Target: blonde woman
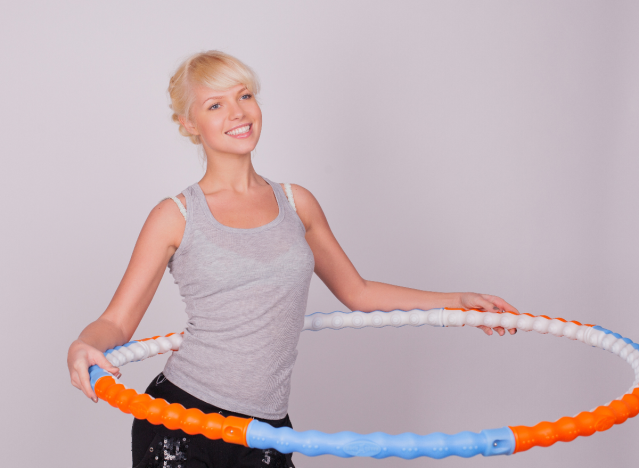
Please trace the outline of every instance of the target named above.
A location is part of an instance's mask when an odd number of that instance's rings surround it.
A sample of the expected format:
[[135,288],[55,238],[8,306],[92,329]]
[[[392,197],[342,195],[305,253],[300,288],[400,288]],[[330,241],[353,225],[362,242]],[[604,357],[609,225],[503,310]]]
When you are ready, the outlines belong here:
[[[363,311],[446,307],[517,311],[500,297],[473,293],[437,293],[406,288],[362,279],[334,237],[318,202],[308,190],[296,185],[275,183],[255,172],[250,158],[262,132],[262,113],[256,98],[260,87],[253,71],[236,58],[215,50],[189,57],[171,78],[169,87],[174,119],[181,133],[203,148],[207,164],[203,178],[176,196],[161,201],[150,213],[142,229],[123,278],[104,314],[87,326],[69,348],[68,363],[72,384],[97,403],[89,382],[88,367],[95,364],[118,376],[120,372],[105,359],[103,351],[129,341],[141,320],[168,265],[186,305],[187,320],[182,347],[170,357],[163,372],[146,389],[147,394],[208,413],[257,418],[276,427],[291,426],[287,413],[291,377],[299,335],[302,329],[311,276],[313,271],[348,309]],[[271,450],[252,449],[156,426],[144,420],[134,420],[132,434],[133,467],[167,466],[189,468],[218,467],[294,467],[290,456]],[[494,330],[484,327],[485,334],[492,334]],[[494,328],[502,336],[506,330]]]

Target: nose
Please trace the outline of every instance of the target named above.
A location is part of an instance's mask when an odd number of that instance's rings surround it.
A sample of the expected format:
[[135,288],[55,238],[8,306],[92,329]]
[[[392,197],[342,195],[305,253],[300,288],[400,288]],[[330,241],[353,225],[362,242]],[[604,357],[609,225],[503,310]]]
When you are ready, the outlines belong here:
[[235,101],[230,105],[229,110],[229,119],[234,120],[242,119],[244,117],[244,113],[242,108],[239,103],[240,102]]

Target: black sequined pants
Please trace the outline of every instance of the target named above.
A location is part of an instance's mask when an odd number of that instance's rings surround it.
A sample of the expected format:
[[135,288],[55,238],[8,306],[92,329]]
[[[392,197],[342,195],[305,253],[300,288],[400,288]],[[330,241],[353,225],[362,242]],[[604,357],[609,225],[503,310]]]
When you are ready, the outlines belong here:
[[[291,458],[293,454],[283,454],[274,449],[253,449],[239,445],[226,443],[222,440],[211,440],[202,435],[191,436],[180,430],[170,430],[162,425],[153,425],[147,421],[135,419],[132,428],[132,456],[133,468],[261,468],[294,468]],[[171,403],[179,403],[188,408],[196,408],[206,413],[218,412],[224,416],[251,417],[242,414],[226,411],[202,401],[169,382],[161,372],[148,387],[146,393],[156,398],[162,398]],[[278,420],[255,419],[268,423],[274,427],[292,427],[288,414],[285,418]]]

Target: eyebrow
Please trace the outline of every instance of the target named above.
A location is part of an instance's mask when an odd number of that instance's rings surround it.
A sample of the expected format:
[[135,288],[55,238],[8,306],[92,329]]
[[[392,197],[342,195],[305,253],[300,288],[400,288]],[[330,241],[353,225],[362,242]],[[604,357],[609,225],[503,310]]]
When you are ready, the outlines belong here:
[[[204,100],[203,103],[205,103],[210,100],[216,100],[221,99],[225,96],[213,96]],[[239,94],[246,90],[247,92],[248,90],[249,89],[245,87],[240,90],[239,90],[237,94]]]

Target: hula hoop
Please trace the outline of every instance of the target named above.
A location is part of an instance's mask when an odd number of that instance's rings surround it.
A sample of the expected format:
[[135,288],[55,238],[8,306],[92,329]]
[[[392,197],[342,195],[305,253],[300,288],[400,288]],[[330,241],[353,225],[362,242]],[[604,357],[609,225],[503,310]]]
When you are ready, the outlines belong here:
[[[563,417],[555,422],[541,422],[534,426],[510,426],[473,433],[467,431],[452,435],[437,433],[418,435],[411,433],[392,435],[379,432],[363,435],[352,432],[328,434],[313,430],[300,432],[287,428],[276,428],[257,420],[204,413],[197,409],[187,409],[179,404],[172,404],[126,387],[110,374],[97,366],[90,367],[91,384],[99,398],[139,419],[146,419],[154,425],[162,424],[170,429],[180,429],[190,435],[201,434],[209,438],[261,449],[276,449],[283,453],[299,452],[308,456],[330,454],[342,457],[366,456],[376,458],[395,456],[408,459],[424,456],[439,459],[454,455],[466,458],[481,454],[485,456],[506,455],[525,451],[536,446],[548,447],[558,441],[569,442],[580,436],[589,436],[598,431],[604,431],[639,414],[639,344],[601,327],[542,315],[504,313],[502,314],[460,309],[434,309],[426,311],[416,309],[411,311],[314,313],[305,317],[304,330],[340,329],[345,328],[420,326],[458,327],[463,325],[514,328],[568,338],[612,352],[630,364],[635,374],[633,385],[625,394],[609,403],[571,417]],[[107,358],[115,367],[171,351],[177,351],[182,341],[181,334],[172,334],[134,341],[104,352]]]

